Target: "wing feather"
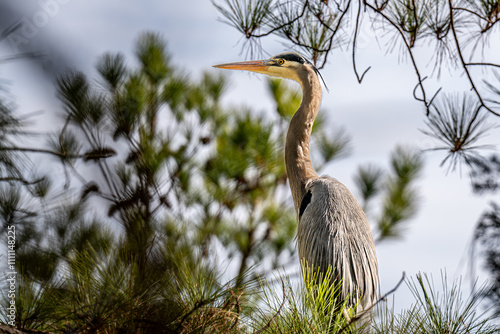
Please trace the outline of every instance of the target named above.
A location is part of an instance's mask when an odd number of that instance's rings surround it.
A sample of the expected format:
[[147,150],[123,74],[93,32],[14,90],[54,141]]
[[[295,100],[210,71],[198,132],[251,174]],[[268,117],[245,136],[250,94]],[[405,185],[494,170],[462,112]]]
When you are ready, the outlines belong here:
[[299,219],[297,237],[300,260],[306,260],[312,269],[326,272],[329,265],[333,267],[334,278],[338,281],[342,280],[341,299],[349,298],[354,305],[362,295],[360,302],[363,309],[370,306],[377,300],[378,284],[378,267],[374,243],[369,224],[363,211],[360,206],[346,187],[335,179],[323,177],[311,183],[308,190],[310,194],[309,203],[303,209]]

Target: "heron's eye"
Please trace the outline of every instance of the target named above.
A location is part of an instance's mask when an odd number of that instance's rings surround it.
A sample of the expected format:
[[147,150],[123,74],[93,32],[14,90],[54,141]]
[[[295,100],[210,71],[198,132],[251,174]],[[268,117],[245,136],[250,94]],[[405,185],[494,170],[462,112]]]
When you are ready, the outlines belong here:
[[286,62],[282,59],[278,59],[278,64],[280,65],[282,65]]

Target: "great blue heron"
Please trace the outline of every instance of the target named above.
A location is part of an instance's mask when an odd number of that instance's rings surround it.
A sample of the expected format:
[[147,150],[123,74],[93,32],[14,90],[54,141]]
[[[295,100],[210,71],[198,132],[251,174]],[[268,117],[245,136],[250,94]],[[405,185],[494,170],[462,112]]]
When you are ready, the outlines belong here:
[[219,68],[237,70],[245,70],[293,80],[301,84],[303,95],[301,104],[291,120],[286,137],[285,152],[286,169],[293,198],[298,221],[297,235],[299,255],[303,263],[308,263],[310,269],[325,272],[330,265],[333,269],[333,274],[336,280],[341,283],[340,298],[350,299],[352,303],[358,303],[358,313],[372,306],[377,297],[378,277],[378,266],[373,237],[366,217],[362,209],[346,186],[333,178],[318,176],[313,168],[309,151],[309,144],[313,123],[320,107],[322,91],[318,71],[311,62],[299,54],[291,52],[276,55],[266,60],[227,63],[213,66]]

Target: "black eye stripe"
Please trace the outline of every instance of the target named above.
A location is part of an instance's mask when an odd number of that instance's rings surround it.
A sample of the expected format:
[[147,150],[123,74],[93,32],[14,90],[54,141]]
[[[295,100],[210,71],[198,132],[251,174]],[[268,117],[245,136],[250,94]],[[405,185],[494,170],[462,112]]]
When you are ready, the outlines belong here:
[[327,91],[329,92],[329,90],[321,74],[311,62],[299,54],[294,52],[285,52],[287,53],[282,53],[274,56],[270,59],[274,60],[279,63],[278,64],[279,66],[283,65],[284,60],[285,61],[296,62],[302,64],[307,64],[312,66],[314,70],[321,79],[323,82]]
[[280,57],[285,60],[298,62],[302,64],[306,63],[305,62],[304,58],[301,57],[295,54],[286,54]]
[[281,54],[274,57],[272,58],[280,59],[297,62],[301,64],[310,64],[312,65],[309,61],[300,55],[295,53],[283,53],[285,54]]

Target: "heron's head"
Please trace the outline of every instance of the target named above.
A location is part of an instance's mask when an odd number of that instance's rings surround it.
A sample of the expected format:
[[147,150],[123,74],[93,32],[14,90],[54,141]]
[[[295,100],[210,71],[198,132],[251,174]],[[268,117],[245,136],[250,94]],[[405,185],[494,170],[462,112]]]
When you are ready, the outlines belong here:
[[214,65],[214,67],[219,68],[235,70],[243,70],[266,74],[271,76],[295,80],[301,84],[306,73],[312,71],[321,77],[320,73],[313,64],[300,54],[293,52],[286,52],[274,56],[266,60],[259,60],[229,63]]

